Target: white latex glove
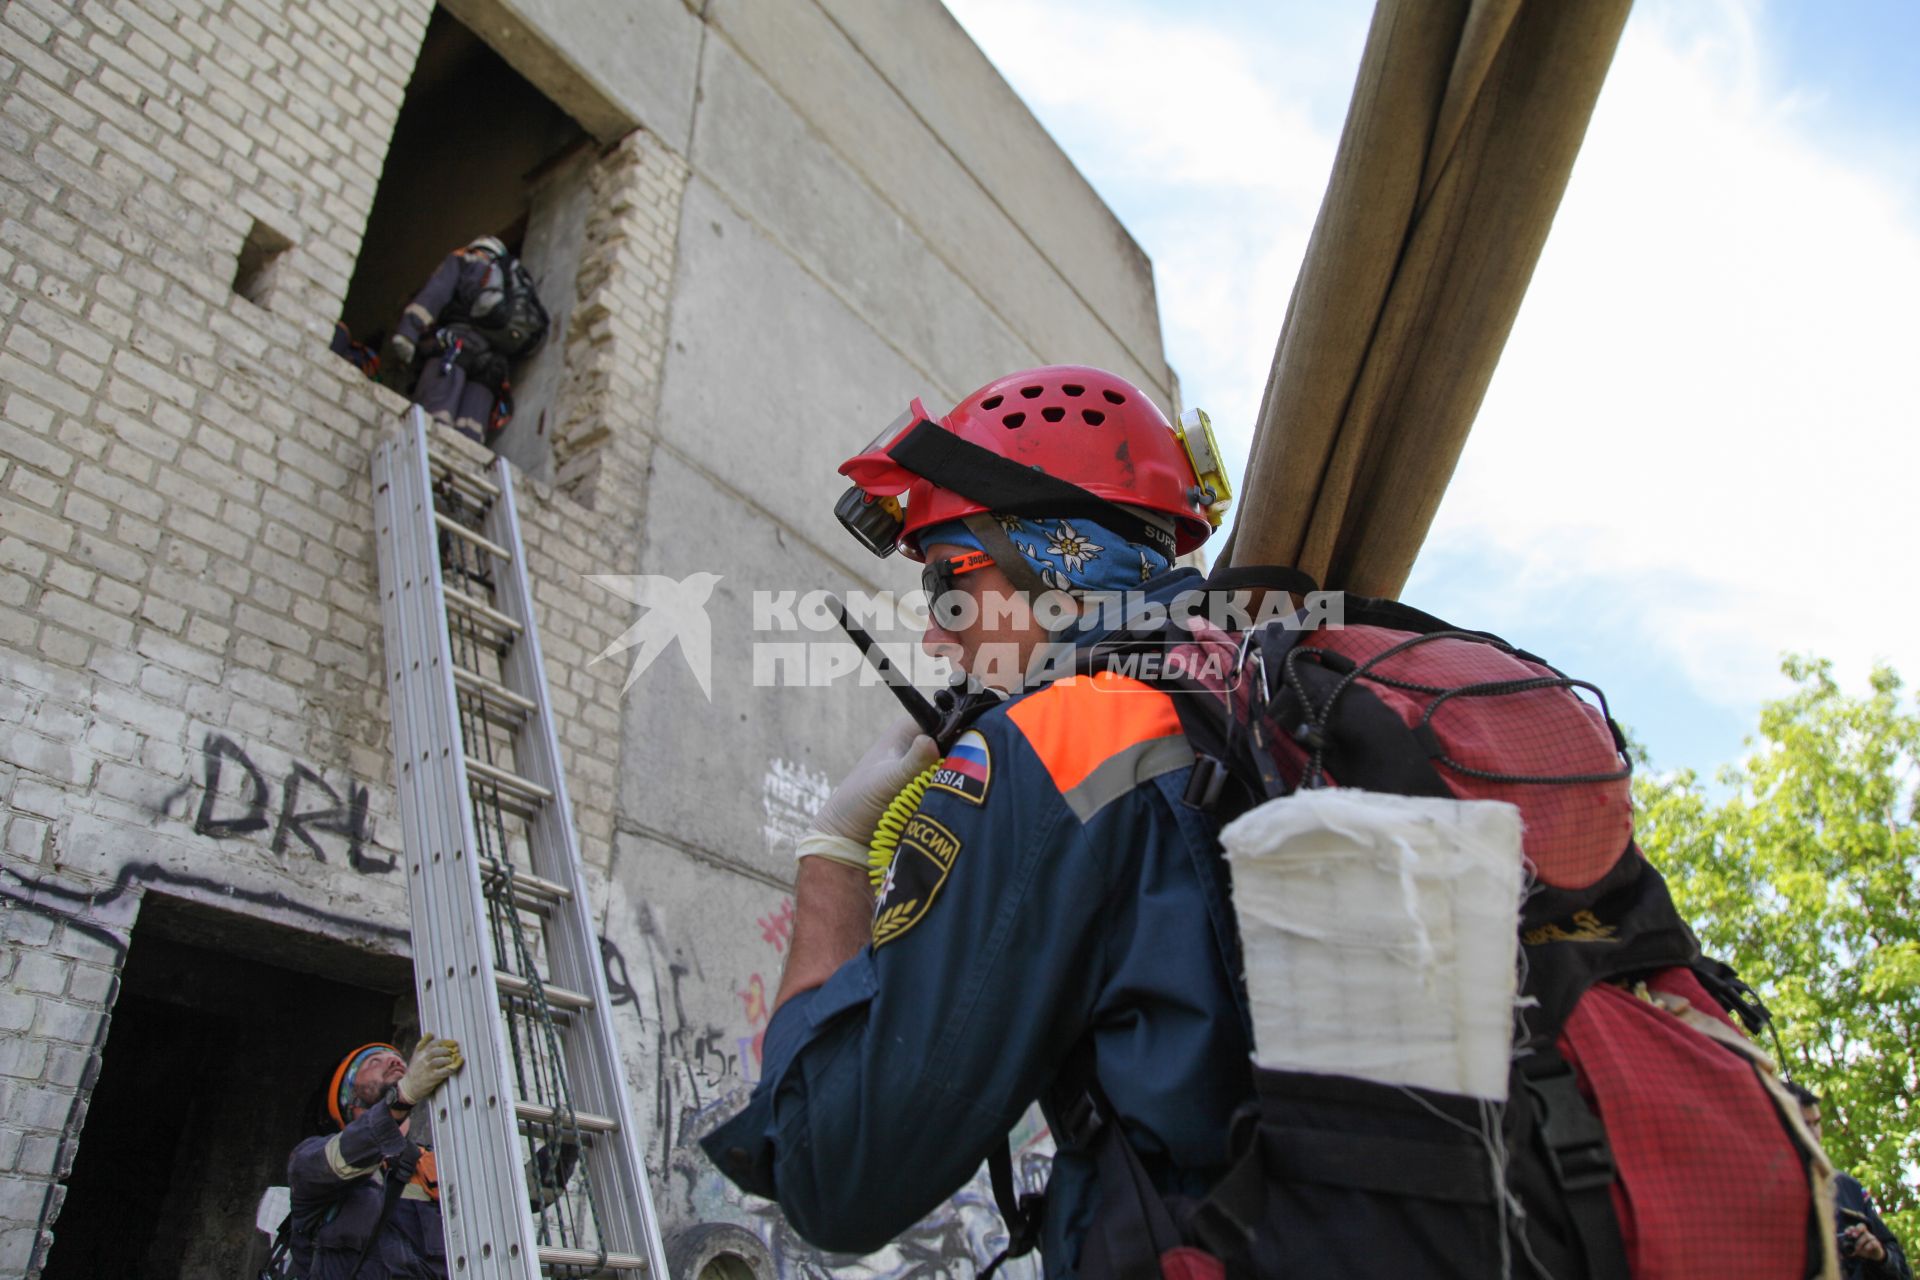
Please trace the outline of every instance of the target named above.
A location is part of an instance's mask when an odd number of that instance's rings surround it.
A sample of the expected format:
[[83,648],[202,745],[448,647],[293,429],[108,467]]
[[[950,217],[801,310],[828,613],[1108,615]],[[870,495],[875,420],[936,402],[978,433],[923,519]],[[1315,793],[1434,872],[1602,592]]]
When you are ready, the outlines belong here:
[[421,1103],[465,1063],[458,1043],[452,1039],[424,1036],[415,1050],[406,1073],[398,1086],[399,1099],[402,1103],[416,1104]]
[[395,334],[388,339],[388,349],[394,358],[394,363],[404,370],[413,363],[416,353],[416,345],[411,339],[399,334]]
[[903,718],[882,735],[830,795],[814,821],[815,832],[854,843],[861,851],[861,862],[885,809],[911,780],[940,757],[936,747],[911,718]]

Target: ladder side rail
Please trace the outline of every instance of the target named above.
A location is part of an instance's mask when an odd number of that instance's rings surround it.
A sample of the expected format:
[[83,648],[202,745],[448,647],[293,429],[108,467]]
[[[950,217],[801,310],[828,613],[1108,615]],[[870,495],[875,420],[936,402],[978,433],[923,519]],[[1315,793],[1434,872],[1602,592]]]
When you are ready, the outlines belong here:
[[612,1140],[593,1143],[589,1155],[594,1183],[609,1190],[599,1209],[610,1238],[605,1247],[646,1255],[651,1276],[667,1280],[668,1273],[632,1104],[611,1022],[611,1005],[597,933],[589,911],[576,832],[539,641],[509,466],[501,457],[489,474],[504,496],[490,508],[485,524],[488,536],[515,550],[514,558],[497,571],[496,598],[502,610],[526,625],[506,658],[507,684],[538,704],[538,711],[525,719],[515,738],[515,757],[527,775],[552,789],[555,799],[543,806],[536,822],[536,856],[546,854],[550,865],[535,864],[535,872],[570,888],[569,899],[555,904],[555,914],[571,917],[571,928],[549,930],[549,961],[555,983],[591,995],[595,1005],[590,1014],[573,1018],[561,1032],[569,1066],[569,1081],[579,1108],[616,1118],[620,1131]]
[[425,1032],[458,1038],[466,1048],[466,1064],[430,1102],[449,1260],[459,1273],[480,1280],[529,1280],[539,1274],[531,1212],[519,1163],[512,1091],[503,1071],[508,1057],[475,858],[475,840],[441,593],[443,588],[426,447],[425,415],[415,407],[401,430],[389,432],[376,450],[375,491],[383,586],[382,601],[400,803],[414,925],[415,984]]

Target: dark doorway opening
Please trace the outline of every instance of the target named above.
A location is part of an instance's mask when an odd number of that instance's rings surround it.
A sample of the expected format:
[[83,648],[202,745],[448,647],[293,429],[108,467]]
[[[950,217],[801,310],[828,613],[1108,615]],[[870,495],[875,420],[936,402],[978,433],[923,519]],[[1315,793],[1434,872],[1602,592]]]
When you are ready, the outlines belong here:
[[[481,236],[496,236],[525,261],[554,323],[544,346],[512,371],[516,389],[538,381],[536,365],[560,361],[563,314],[570,310],[578,259],[561,260],[544,228],[553,176],[576,156],[592,154],[592,140],[578,124],[445,9],[435,7],[394,130],[340,319],[352,338],[378,351],[409,301],[448,254]],[[382,379],[405,389],[400,371],[382,369]],[[532,415],[516,393],[515,423]]]
[[263,1191],[286,1182],[286,1161],[295,1142],[316,1129],[325,1079],[340,1056],[358,1044],[400,1034],[412,1020],[411,967],[403,960],[325,943],[257,922],[148,895],[129,947],[94,1088],[43,1280],[234,1275],[265,1253],[254,1222]]

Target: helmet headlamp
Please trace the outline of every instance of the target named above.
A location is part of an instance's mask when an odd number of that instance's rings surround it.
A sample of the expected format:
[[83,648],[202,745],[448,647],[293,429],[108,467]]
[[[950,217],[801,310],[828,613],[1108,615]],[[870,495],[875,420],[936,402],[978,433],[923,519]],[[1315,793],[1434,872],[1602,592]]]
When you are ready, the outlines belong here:
[[851,535],[869,551],[878,557],[885,558],[895,552],[904,524],[903,508],[896,497],[875,497],[856,485],[847,489],[835,503],[835,515]]
[[1199,487],[1199,501],[1212,527],[1218,528],[1230,503],[1232,492],[1209,417],[1204,411],[1196,408],[1182,414],[1175,432],[1182,444],[1192,465]]

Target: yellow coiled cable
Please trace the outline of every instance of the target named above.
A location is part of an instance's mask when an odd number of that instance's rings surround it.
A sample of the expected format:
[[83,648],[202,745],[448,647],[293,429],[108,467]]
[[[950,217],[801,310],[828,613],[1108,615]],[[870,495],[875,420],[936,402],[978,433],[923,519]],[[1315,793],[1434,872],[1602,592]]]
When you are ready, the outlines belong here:
[[888,805],[877,826],[869,846],[868,857],[870,883],[877,896],[889,871],[907,821],[916,810],[933,777],[944,762],[937,761],[912,779]]

